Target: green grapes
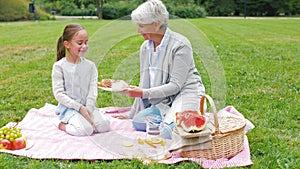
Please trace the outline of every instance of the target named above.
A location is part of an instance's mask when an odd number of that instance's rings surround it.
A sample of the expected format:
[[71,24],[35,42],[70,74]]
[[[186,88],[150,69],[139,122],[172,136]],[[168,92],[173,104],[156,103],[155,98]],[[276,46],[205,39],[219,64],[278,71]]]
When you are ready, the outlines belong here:
[[16,139],[22,137],[21,128],[9,127],[3,126],[5,127],[0,128],[0,140],[5,139],[6,139],[12,142]]

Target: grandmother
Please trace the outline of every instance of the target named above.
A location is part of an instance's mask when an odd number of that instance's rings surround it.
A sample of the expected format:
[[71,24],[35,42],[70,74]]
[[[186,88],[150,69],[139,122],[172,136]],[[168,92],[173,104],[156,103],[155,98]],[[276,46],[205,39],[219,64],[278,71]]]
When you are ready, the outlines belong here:
[[195,66],[192,47],[188,39],[182,35],[172,31],[168,27],[169,14],[164,4],[159,0],[148,0],[136,8],[131,15],[133,22],[137,24],[137,31],[144,37],[144,41],[140,48],[140,80],[139,87],[133,87],[121,93],[136,98],[131,108],[131,111],[124,115],[115,117],[120,118],[133,118],[133,125],[136,130],[141,131],[146,131],[146,119],[150,116],[158,119],[162,121],[162,126],[160,130],[161,136],[170,140],[172,136],[172,131],[175,125],[175,113],[187,110],[194,110],[199,111],[200,98],[205,93],[205,89],[198,71]]

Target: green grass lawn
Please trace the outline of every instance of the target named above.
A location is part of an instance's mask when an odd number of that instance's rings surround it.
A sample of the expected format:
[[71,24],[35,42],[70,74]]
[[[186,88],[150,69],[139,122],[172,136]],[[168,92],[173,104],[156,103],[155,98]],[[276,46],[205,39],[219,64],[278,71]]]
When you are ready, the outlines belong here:
[[[300,149],[299,132],[300,120],[299,116],[300,108],[300,20],[291,19],[192,19],[190,20],[174,20],[170,22],[170,27],[175,30],[184,34],[191,39],[194,48],[196,65],[201,74],[208,94],[218,98],[219,109],[226,105],[232,105],[254,124],[256,128],[247,134],[249,139],[252,160],[254,164],[250,168],[300,168]],[[64,27],[67,23],[78,22],[84,25],[90,34],[89,46],[90,50],[87,57],[97,63],[99,74],[99,81],[103,78],[115,78],[128,80],[132,84],[138,84],[138,48],[144,39],[136,33],[135,26],[129,21],[72,20],[74,21],[19,22],[5,23],[0,23],[0,99],[0,127],[11,121],[21,121],[30,109],[43,107],[45,103],[57,104],[53,96],[51,88],[51,70],[56,58],[56,40],[61,34]],[[172,165],[155,164],[147,166],[137,160],[91,161],[37,160],[0,153],[0,168],[153,168],[194,168],[199,166],[195,163],[188,162]],[[99,97],[97,101],[98,107],[113,106],[130,106],[132,99],[107,92],[99,91]],[[214,62],[209,62],[209,56],[214,57]]]

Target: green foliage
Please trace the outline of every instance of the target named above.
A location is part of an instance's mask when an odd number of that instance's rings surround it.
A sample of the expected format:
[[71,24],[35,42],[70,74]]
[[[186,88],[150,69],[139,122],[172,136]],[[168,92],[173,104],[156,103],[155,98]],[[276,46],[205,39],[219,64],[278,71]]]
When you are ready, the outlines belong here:
[[163,0],[163,3],[167,5],[174,6],[179,6],[194,5],[194,3],[195,5],[194,0],[175,0],[177,1],[171,0]]
[[299,0],[288,0],[290,1],[282,0],[273,1],[271,0],[259,0],[261,1],[253,0],[245,0],[247,1],[241,0],[235,0],[236,7],[235,10],[236,15],[238,15],[244,13],[245,8],[246,10],[246,15],[249,16],[278,16],[283,14],[286,15],[294,15],[298,13],[299,14],[300,13],[299,9],[297,13],[297,7],[295,6],[297,2],[295,3],[293,2],[298,1],[298,5],[300,2]]
[[61,10],[62,8],[61,13],[61,15],[70,16],[78,16],[82,15],[82,13],[81,9],[78,8],[76,4],[67,0],[63,0],[60,2]]
[[104,4],[103,9],[103,19],[118,19],[124,17],[125,17],[131,14],[131,11],[135,9],[136,7],[135,5],[126,3],[118,2],[120,3],[108,4]]
[[[34,18],[34,14],[29,12],[29,3],[31,3],[31,1],[17,0],[10,0],[4,1],[6,0],[1,0],[0,3],[0,21],[10,21],[29,20],[33,20]],[[52,18],[46,13],[38,8],[36,8],[37,12],[37,16],[39,20],[47,20]]]
[[175,15],[176,17],[185,18],[201,18],[206,16],[206,12],[204,8],[199,6],[193,5],[190,5],[186,6],[182,6],[174,7],[171,9],[169,10],[173,13],[169,13]]
[[211,1],[206,1],[204,4],[206,10],[208,14],[208,15],[213,16],[231,16],[235,14],[236,6],[234,0],[209,0]]
[[[90,15],[90,10],[93,15],[97,15],[96,10],[96,5],[94,1],[74,1],[62,0],[53,2],[48,0],[41,0],[40,7],[41,7],[50,13],[54,9],[62,15],[68,16],[72,16]],[[125,0],[121,1],[105,1],[104,6],[103,4],[102,11],[103,19],[118,19],[124,17],[129,18],[125,16],[131,15],[131,11],[135,9],[139,5],[145,1],[142,0]],[[175,15],[182,18],[190,18],[205,17],[206,13],[204,8],[198,5],[194,5],[193,0],[186,1],[182,0],[183,1],[167,1],[165,2],[169,12],[171,15]],[[80,8],[84,5],[83,9]]]
[[21,20],[25,20],[30,18],[30,15],[28,11],[28,6],[26,6],[27,4],[21,0],[11,0],[9,1],[0,1],[0,21],[10,21]]
[[[190,3],[186,6],[180,5],[177,6],[178,2],[176,3],[172,2],[174,3],[169,2],[171,3],[166,5],[167,9],[172,16],[183,18],[197,18],[204,17],[206,16],[206,12],[204,8]],[[108,3],[104,4],[103,9],[103,19],[117,19],[130,15],[132,10],[134,10],[138,5],[139,4],[131,3],[126,3],[123,1],[118,1],[120,2]]]
[[118,9],[111,5],[107,4],[105,4],[103,8],[103,19],[118,19]]
[[194,2],[198,5],[204,5],[205,8],[208,13],[209,16],[228,16],[232,15],[236,16],[243,15],[245,11],[247,16],[276,16],[284,14],[285,15],[293,15],[300,14],[299,5],[300,7],[300,1],[298,0],[288,0],[290,1],[282,0],[275,0],[277,1],[269,0],[258,0],[260,1],[254,0],[211,0],[203,1],[195,0],[198,2]]
[[289,4],[291,15],[293,15],[300,14],[300,0],[291,0],[290,4]]
[[66,16],[90,16],[92,12],[92,15],[95,15],[96,13],[95,8],[96,10],[96,8],[95,4],[91,3],[86,3],[82,2],[78,3],[78,2],[76,3],[71,1],[65,0],[61,0],[59,4],[58,11],[61,15]]

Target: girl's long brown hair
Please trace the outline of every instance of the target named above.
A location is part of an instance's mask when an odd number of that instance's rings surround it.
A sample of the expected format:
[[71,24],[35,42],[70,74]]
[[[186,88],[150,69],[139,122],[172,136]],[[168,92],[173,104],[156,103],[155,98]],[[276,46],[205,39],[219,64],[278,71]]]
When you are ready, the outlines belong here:
[[79,31],[85,29],[82,25],[78,24],[69,24],[64,28],[63,35],[58,38],[57,45],[57,57],[56,61],[58,61],[64,57],[66,56],[66,49],[63,43],[65,42],[63,41],[71,41],[74,35]]

